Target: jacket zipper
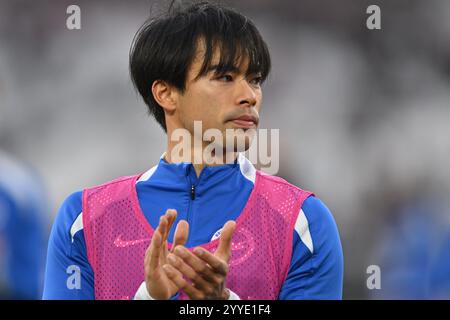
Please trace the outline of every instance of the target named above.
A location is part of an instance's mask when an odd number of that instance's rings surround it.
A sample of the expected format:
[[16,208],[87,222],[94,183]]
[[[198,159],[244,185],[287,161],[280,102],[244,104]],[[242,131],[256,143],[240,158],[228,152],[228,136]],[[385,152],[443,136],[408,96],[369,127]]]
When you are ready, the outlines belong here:
[[195,190],[195,186],[192,182],[190,177],[188,177],[188,181],[191,187],[190,190],[190,199],[188,207],[187,217],[187,221],[191,226],[191,213],[193,205],[193,203],[192,203],[195,199],[196,194]]
[[[193,205],[193,203],[191,202],[195,201],[196,197],[196,184],[192,183],[191,177],[189,175],[188,180],[188,181],[191,187],[190,188],[190,195],[191,201],[190,199],[188,208],[187,217],[187,221],[191,226],[191,213]],[[202,171],[197,179],[197,185],[202,177],[203,171]],[[193,167],[192,170],[194,170]]]
[[191,187],[191,200],[195,200],[195,185],[192,184]]

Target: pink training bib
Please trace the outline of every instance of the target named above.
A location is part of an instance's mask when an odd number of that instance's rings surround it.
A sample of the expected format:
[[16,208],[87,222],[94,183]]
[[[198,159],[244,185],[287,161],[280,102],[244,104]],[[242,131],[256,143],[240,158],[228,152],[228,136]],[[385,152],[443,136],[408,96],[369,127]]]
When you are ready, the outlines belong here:
[[[267,175],[260,171],[256,171],[256,178],[254,186],[246,205],[236,221],[236,227],[232,240],[232,252],[229,264],[230,268],[225,285],[243,299],[276,300],[287,275],[291,260],[294,226],[304,200],[312,194],[293,185],[278,177]],[[144,255],[154,232],[140,208],[136,191],[136,182],[139,176],[129,176],[120,178],[100,186],[83,190],[83,222],[88,258],[94,273],[95,299],[132,299],[140,285],[144,280]],[[219,239],[201,246],[212,252],[216,250]],[[180,299],[187,299],[186,294],[181,294]]]

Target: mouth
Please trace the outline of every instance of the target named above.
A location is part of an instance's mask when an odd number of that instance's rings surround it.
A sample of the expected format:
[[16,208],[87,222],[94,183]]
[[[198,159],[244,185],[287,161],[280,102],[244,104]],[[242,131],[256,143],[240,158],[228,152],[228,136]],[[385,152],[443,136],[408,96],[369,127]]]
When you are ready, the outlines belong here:
[[254,116],[250,115],[244,115],[237,118],[230,120],[232,122],[237,126],[244,129],[256,128],[258,124],[258,118]]

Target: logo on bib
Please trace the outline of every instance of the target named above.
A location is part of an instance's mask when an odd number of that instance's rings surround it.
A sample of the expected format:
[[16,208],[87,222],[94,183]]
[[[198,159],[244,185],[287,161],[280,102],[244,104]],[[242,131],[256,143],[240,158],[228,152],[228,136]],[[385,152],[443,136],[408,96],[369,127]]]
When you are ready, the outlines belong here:
[[151,240],[150,238],[133,240],[123,240],[122,238],[122,234],[120,234],[114,241],[114,245],[119,248],[125,248],[123,247],[133,246],[139,244],[143,242],[147,242]]

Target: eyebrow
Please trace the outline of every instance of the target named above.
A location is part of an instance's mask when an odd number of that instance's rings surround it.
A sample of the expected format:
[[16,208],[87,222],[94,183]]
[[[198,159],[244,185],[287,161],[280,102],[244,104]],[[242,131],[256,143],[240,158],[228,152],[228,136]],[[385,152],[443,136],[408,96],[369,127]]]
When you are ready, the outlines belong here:
[[207,72],[209,72],[213,71],[217,73],[219,73],[219,70],[222,69],[221,72],[227,72],[238,73],[241,71],[235,66],[227,66],[220,68],[219,67],[221,66],[217,65],[213,65],[209,67],[208,66]]
[[[240,69],[235,66],[225,66],[222,71],[223,72],[219,72],[219,65],[213,65],[208,68],[206,73],[213,71],[218,74],[226,73],[229,72],[233,73],[238,74],[241,72]],[[246,75],[253,75],[262,76],[261,72],[259,71],[258,71],[250,73],[246,72]]]

